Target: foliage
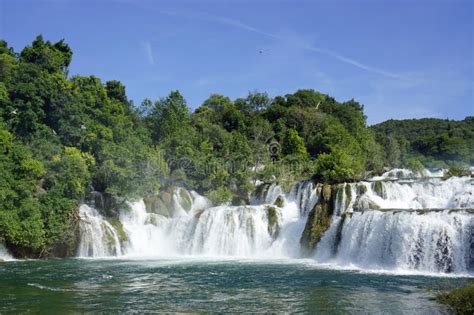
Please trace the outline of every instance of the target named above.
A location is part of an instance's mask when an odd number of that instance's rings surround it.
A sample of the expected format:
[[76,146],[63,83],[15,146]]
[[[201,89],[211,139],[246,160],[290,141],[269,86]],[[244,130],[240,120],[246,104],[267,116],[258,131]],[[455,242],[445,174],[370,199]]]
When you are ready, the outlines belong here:
[[413,158],[409,158],[406,162],[406,167],[414,173],[417,174],[421,174],[422,172],[425,168],[423,164],[419,159]]
[[430,118],[405,120],[390,120],[374,126],[370,128],[375,132],[378,142],[382,144],[386,153],[385,157],[390,165],[396,167],[405,164],[409,159],[414,157],[419,159],[425,166],[430,167],[465,166],[474,164],[474,117],[470,116],[460,121],[446,120]]
[[448,292],[439,294],[435,298],[440,302],[449,305],[455,314],[474,314],[474,282],[469,282],[459,287],[455,288]]
[[16,55],[4,40],[0,42],[0,164],[2,180],[0,187],[0,237],[14,254],[21,256],[34,256],[47,255],[63,242],[68,229],[73,229],[74,219],[77,215],[77,205],[92,189],[102,193],[111,199],[135,197],[150,191],[156,191],[160,186],[160,179],[168,173],[161,150],[153,146],[148,127],[131,107],[125,93],[125,87],[118,81],[109,81],[104,85],[97,77],[66,76],[73,52],[63,40],[53,44],[40,36]]
[[300,137],[295,129],[290,128],[286,130],[285,135],[283,139],[283,146],[282,150],[285,155],[290,155],[294,154],[302,157],[306,157],[307,155],[307,151],[302,138]]
[[447,178],[455,176],[461,177],[462,176],[472,176],[472,172],[467,168],[457,167],[452,166],[445,172],[444,177]]
[[222,186],[215,189],[210,190],[207,194],[207,197],[211,200],[213,204],[217,205],[232,201],[232,195],[231,191],[227,188]]
[[437,120],[391,121],[367,129],[363,106],[354,100],[339,102],[329,96],[310,89],[272,98],[265,92],[252,91],[245,97],[233,100],[223,95],[213,94],[192,112],[180,91],[173,91],[167,96],[154,101],[146,99],[137,107],[128,99],[125,86],[118,80],[103,82],[95,76],[68,76],[73,51],[63,40],[53,43],[39,36],[18,54],[4,41],[0,41],[0,191],[0,239],[18,256],[46,256],[72,245],[66,243],[77,226],[77,204],[89,199],[91,193],[103,196],[104,212],[112,222],[126,199],[155,195],[159,189],[177,185],[185,186],[207,196],[216,204],[231,202],[238,204],[246,203],[256,181],[277,182],[285,187],[298,180],[312,177],[323,182],[337,183],[363,178],[369,171],[380,172],[384,165],[407,165],[418,170],[421,164],[436,164],[440,160],[473,162],[473,117],[460,122]]

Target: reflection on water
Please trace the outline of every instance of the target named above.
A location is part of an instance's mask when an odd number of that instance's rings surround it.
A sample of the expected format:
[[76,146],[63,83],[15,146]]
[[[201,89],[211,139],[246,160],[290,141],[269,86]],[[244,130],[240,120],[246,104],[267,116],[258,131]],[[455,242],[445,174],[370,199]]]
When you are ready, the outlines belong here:
[[102,311],[138,312],[149,311],[165,311],[274,312],[301,311],[309,312],[322,311],[332,313],[348,312],[379,313],[443,313],[447,310],[428,298],[433,294],[427,290],[449,281],[455,283],[462,280],[416,276],[400,276],[320,269],[310,265],[286,262],[224,261],[182,261],[162,260],[158,261],[92,260],[18,261],[0,265],[0,312],[45,312],[52,313]]

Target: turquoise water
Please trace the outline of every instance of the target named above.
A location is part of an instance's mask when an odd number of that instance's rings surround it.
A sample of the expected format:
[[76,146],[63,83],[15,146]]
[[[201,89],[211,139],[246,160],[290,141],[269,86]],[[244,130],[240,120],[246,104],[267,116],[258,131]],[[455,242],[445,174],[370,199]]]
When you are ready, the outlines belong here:
[[429,299],[434,293],[428,289],[448,284],[453,285],[463,280],[458,279],[418,276],[407,276],[324,269],[307,263],[282,261],[234,261],[175,260],[96,260],[69,259],[65,260],[29,261],[17,261],[0,264],[0,313],[35,312],[47,313],[86,312],[134,312],[157,311],[180,312],[280,312],[371,313],[417,313],[422,314],[447,313],[444,307]]

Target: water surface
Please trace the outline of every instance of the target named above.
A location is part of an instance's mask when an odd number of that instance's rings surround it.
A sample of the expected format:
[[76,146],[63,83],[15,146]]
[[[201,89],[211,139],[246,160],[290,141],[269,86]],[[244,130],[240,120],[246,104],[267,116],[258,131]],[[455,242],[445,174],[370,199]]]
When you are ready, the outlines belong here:
[[174,259],[150,260],[133,260],[65,259],[67,260],[17,261],[0,264],[0,313],[11,312],[33,312],[52,313],[104,311],[111,312],[134,312],[157,311],[180,312],[291,312],[295,311],[335,313],[393,313],[426,314],[447,313],[446,308],[429,299],[435,294],[427,289],[460,283],[461,278],[447,278],[369,273],[354,271],[334,270],[318,267],[306,262],[282,261],[218,260]]

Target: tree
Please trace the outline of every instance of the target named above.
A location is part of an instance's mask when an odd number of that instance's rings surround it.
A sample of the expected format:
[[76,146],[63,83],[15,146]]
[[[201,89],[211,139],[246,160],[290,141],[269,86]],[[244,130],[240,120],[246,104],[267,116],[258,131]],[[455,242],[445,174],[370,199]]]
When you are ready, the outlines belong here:
[[190,119],[189,110],[183,96],[177,91],[172,91],[167,98],[163,98],[156,102],[150,114],[149,118],[152,131],[152,136],[155,143],[159,142],[184,130],[186,126],[190,123]]
[[124,104],[128,105],[129,102],[127,96],[126,97],[125,87],[120,81],[112,80],[111,81],[107,81],[106,84],[107,95],[110,99],[114,99]]
[[302,157],[306,157],[308,155],[307,152],[303,139],[299,136],[297,131],[291,128],[286,131],[285,136],[283,142],[282,150],[284,154],[288,155],[292,155],[293,154],[298,155]]
[[389,165],[393,167],[397,167],[399,166],[401,162],[400,158],[401,154],[399,143],[395,137],[391,137],[390,139],[389,137],[389,142],[387,154],[388,161]]
[[58,71],[66,72],[69,65],[72,59],[72,51],[68,45],[62,40],[54,44],[48,41],[44,41],[42,36],[39,34],[33,42],[31,46],[28,46],[23,49],[20,54],[20,61],[36,64],[47,71],[51,73]]

